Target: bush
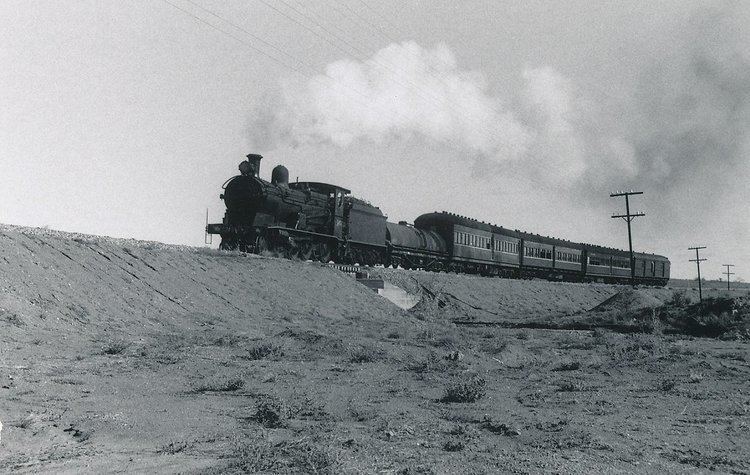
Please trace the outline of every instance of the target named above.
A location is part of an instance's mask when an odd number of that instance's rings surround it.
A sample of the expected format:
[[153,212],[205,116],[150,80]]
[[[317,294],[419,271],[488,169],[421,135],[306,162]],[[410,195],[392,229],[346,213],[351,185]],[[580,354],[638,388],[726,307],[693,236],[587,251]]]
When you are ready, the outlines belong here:
[[372,348],[368,347],[358,347],[350,350],[350,357],[349,361],[356,364],[367,363],[373,362],[379,360],[382,356],[380,352]]
[[271,355],[283,355],[283,352],[280,346],[272,344],[261,344],[247,350],[247,358],[251,360],[257,360],[265,358]]
[[676,381],[667,379],[669,380],[667,380],[661,381],[657,386],[658,391],[668,392],[675,388],[676,384]]
[[675,307],[684,307],[690,304],[691,302],[690,298],[688,298],[685,291],[675,291],[671,299],[668,304]]
[[569,363],[563,363],[556,367],[551,370],[553,371],[571,371],[580,369],[581,365],[582,364],[578,361],[573,361]]
[[115,355],[123,353],[127,349],[129,345],[127,342],[120,340],[116,341],[112,341],[105,343],[102,347],[101,353],[107,355]]
[[475,402],[484,397],[486,382],[483,378],[475,377],[468,380],[451,384],[446,388],[444,397],[440,400],[444,402],[471,403]]
[[283,441],[270,445],[247,445],[236,448],[230,468],[235,469],[242,473],[313,473],[318,474],[337,473],[336,468],[338,460],[323,449],[321,449],[319,444],[302,439],[297,441]]
[[453,452],[462,451],[464,448],[464,444],[460,441],[446,441],[443,446],[443,450],[447,451],[448,452]]
[[574,392],[579,390],[580,389],[575,383],[568,381],[562,381],[556,383],[558,393],[559,392]]
[[288,409],[281,400],[271,396],[265,396],[258,402],[256,412],[252,418],[266,427],[272,428],[283,427],[288,416]]
[[237,378],[232,378],[228,379],[225,379],[204,383],[198,386],[194,391],[199,393],[204,392],[228,392],[238,390],[245,386],[244,380]]
[[447,370],[448,363],[435,352],[434,351],[430,351],[421,361],[413,361],[406,366],[406,370],[418,373],[435,372]]

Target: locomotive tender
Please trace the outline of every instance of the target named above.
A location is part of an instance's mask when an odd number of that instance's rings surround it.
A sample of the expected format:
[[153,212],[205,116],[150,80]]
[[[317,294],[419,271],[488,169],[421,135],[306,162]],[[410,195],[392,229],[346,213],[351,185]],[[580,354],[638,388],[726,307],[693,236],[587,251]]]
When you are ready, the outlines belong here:
[[[521,278],[542,278],[552,280],[629,283],[631,278],[630,257],[627,251],[580,243],[505,228],[443,211],[420,215],[411,226],[405,222],[393,223],[376,207],[350,195],[350,190],[330,184],[315,182],[289,182],[287,169],[281,165],[274,168],[269,182],[259,177],[261,155],[251,154],[239,166],[241,174],[228,180],[220,197],[225,202],[226,212],[222,223],[207,225],[207,233],[221,235],[220,249],[259,253],[272,253],[289,258],[370,265],[382,264],[387,266]],[[665,256],[634,252],[635,283],[664,286],[669,280],[670,262]]]

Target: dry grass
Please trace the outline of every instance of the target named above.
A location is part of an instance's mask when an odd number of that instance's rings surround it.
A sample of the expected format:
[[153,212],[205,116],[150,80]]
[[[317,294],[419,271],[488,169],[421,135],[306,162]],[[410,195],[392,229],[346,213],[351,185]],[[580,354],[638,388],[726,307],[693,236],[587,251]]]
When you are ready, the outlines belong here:
[[222,378],[216,380],[205,382],[196,387],[193,392],[197,393],[212,392],[229,392],[238,390],[243,388],[245,384],[244,380],[239,378]]
[[357,364],[370,363],[384,359],[384,355],[382,351],[370,346],[357,346],[349,350],[349,362]]
[[486,379],[478,377],[471,377],[471,379],[454,382],[448,385],[445,390],[445,394],[441,399],[442,402],[457,403],[472,403],[477,401],[485,396]]
[[267,343],[263,343],[250,348],[247,351],[246,358],[252,360],[258,360],[266,358],[270,356],[283,356],[283,351],[281,346],[275,344]]
[[129,347],[129,343],[123,340],[113,340],[109,341],[102,345],[101,350],[101,354],[106,355],[118,355],[123,353]]
[[285,403],[277,398],[267,395],[263,395],[257,404],[256,411],[251,419],[261,424],[265,427],[272,428],[276,428],[284,426],[289,416],[289,410]]
[[232,455],[233,460],[229,466],[231,470],[243,473],[299,473],[320,474],[337,473],[338,458],[327,450],[321,447],[321,443],[315,443],[307,439],[299,439],[301,440],[283,441],[273,444],[269,443],[245,444],[237,447]]

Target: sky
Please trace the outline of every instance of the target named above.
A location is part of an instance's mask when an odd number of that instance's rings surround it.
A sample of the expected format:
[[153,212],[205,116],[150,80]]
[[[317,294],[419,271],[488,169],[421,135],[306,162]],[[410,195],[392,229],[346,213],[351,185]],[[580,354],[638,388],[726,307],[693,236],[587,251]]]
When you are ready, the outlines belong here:
[[4,0],[0,5],[0,223],[203,246],[206,209],[214,223],[222,217],[221,187],[247,153],[262,153],[261,176],[268,177],[273,166],[284,163],[294,180],[334,182],[376,205],[393,221],[414,219],[424,212],[447,210],[514,229],[627,249],[627,224],[609,216],[624,213],[624,199],[608,197],[611,192],[634,189],[630,210],[646,213],[632,222],[634,250],[669,256],[674,277],[695,277],[690,246],[704,245],[702,276],[720,278],[723,264],[735,264],[736,277],[750,279],[750,3],[687,0],[610,2],[578,1],[255,0],[27,1]]

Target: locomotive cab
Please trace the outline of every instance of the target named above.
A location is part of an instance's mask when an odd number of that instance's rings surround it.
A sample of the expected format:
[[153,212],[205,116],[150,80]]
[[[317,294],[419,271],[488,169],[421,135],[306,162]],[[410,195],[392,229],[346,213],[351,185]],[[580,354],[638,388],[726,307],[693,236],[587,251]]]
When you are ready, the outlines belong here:
[[333,235],[339,238],[345,237],[344,227],[345,217],[345,196],[349,194],[350,190],[335,185],[318,182],[297,182],[288,184],[290,189],[303,192],[308,194],[314,193],[327,196],[327,208],[330,214],[329,220],[327,224],[329,234]]

